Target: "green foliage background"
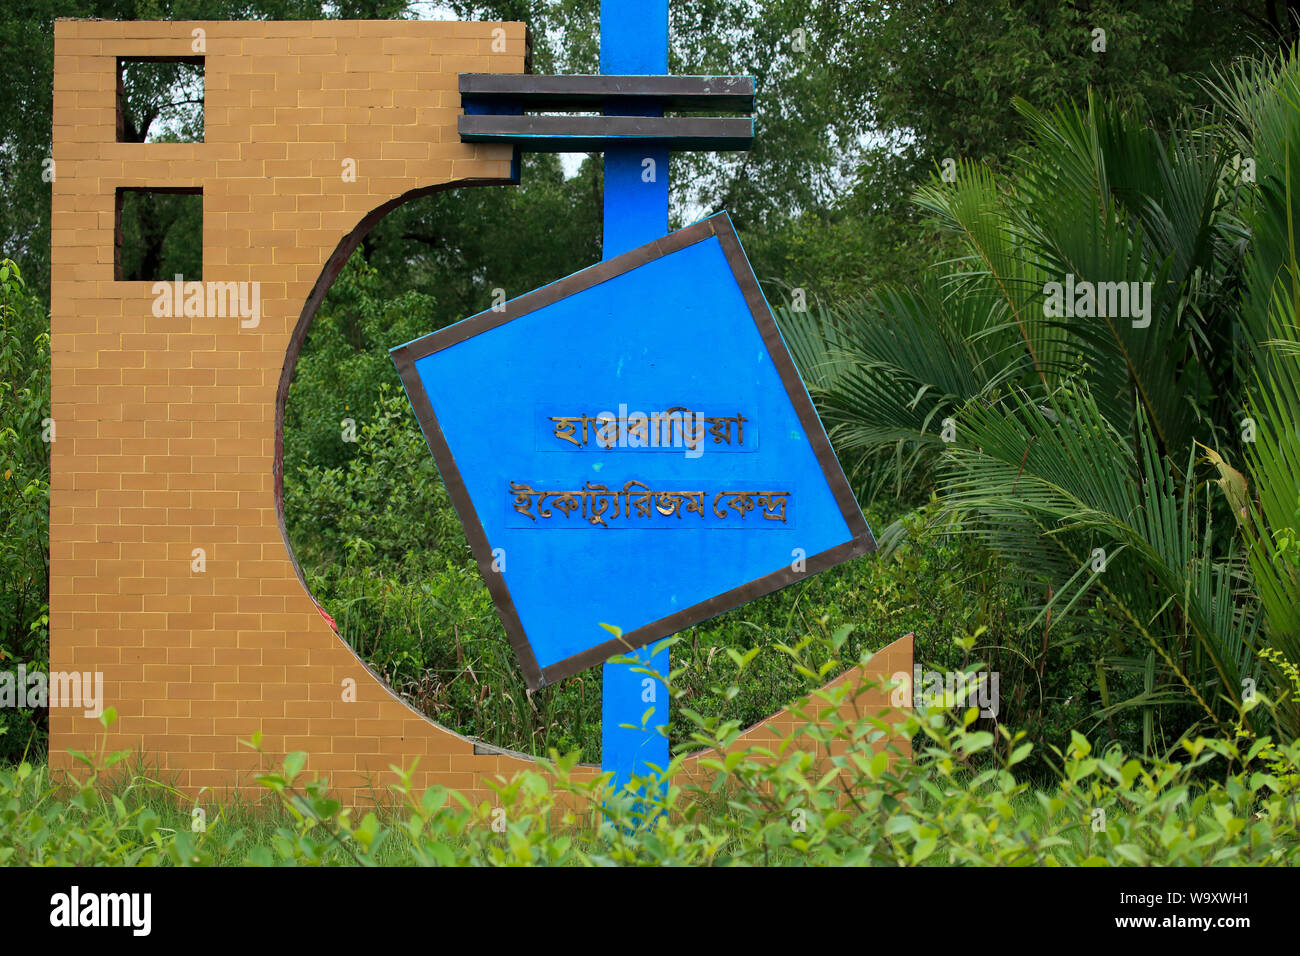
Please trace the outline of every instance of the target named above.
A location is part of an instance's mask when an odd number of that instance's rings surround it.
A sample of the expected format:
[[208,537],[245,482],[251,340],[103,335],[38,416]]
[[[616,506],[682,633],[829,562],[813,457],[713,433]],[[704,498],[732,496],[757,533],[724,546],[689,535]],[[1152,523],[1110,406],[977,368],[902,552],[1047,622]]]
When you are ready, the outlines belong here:
[[[50,376],[48,315],[41,300],[28,289],[17,264],[8,259],[0,261],[0,670],[14,670],[21,664],[32,670],[48,670],[49,466],[47,438]],[[26,752],[44,753],[47,718],[44,711],[0,707],[0,760]]]

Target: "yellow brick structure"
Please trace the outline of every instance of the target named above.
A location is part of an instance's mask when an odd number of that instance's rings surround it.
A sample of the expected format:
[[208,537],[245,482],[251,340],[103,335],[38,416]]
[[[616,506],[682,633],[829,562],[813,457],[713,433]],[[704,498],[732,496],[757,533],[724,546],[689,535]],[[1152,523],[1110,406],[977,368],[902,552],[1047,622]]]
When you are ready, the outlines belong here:
[[[283,532],[279,501],[280,422],[294,355],[332,279],[373,221],[404,200],[447,187],[512,182],[510,148],[459,142],[459,72],[524,72],[528,43],[524,24],[399,21],[249,22],[125,22],[60,20],[55,25],[52,258],[52,414],[50,619],[52,671],[103,672],[106,703],[120,715],[106,746],[143,750],[184,792],[250,786],[262,760],[239,743],[260,730],[268,755],[308,751],[308,770],[327,774],[346,799],[360,799],[360,788],[392,780],[390,766],[419,760],[418,786],[440,783],[488,800],[487,779],[529,766],[527,759],[494,752],[432,723],[396,696],[329,627],[301,582]],[[255,324],[236,315],[156,315],[154,283],[116,280],[117,191],[162,187],[203,191],[203,282],[258,283],[260,312]],[[204,58],[204,142],[140,144],[117,142],[118,58],[196,58]],[[50,709],[51,764],[71,767],[67,749],[95,750],[104,731],[75,709]],[[911,638],[894,643],[871,662],[882,678],[912,668]],[[757,741],[794,720],[783,712],[753,730]],[[202,548],[205,568],[194,570],[194,550]],[[873,693],[867,703],[885,708],[887,697]]]

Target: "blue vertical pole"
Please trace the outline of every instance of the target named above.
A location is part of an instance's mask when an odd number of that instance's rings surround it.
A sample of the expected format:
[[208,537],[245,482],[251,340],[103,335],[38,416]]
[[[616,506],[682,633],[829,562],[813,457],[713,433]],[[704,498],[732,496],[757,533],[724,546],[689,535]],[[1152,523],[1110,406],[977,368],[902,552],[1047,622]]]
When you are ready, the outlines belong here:
[[[668,765],[668,695],[662,681],[634,671],[638,664],[606,663],[603,667],[602,716],[602,769],[615,772],[615,786],[624,787],[633,775],[647,775]],[[607,259],[668,233],[668,149],[630,146],[606,149],[604,157],[603,257]],[[662,75],[668,72],[668,0],[601,0],[600,70],[603,74]],[[640,665],[665,676],[669,669],[669,651],[651,654],[648,646],[635,655]],[[662,109],[648,109],[639,115],[662,115]],[[643,716],[653,707],[653,712],[643,724]]]
[[[627,146],[607,149],[604,158],[604,177],[603,257],[607,259],[666,234],[668,222],[668,149]],[[665,75],[668,67],[668,0],[601,0],[600,68],[603,74]],[[662,116],[662,109],[647,109],[637,115]],[[624,106],[624,115],[632,111]]]

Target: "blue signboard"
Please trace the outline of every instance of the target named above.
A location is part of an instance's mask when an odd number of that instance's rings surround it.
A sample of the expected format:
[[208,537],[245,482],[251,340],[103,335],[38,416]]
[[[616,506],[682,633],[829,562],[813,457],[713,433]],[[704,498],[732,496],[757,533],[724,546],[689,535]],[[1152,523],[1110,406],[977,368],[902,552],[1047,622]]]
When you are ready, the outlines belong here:
[[875,547],[871,537],[726,213],[721,213],[393,350],[395,363],[530,687],[539,687],[669,635]]

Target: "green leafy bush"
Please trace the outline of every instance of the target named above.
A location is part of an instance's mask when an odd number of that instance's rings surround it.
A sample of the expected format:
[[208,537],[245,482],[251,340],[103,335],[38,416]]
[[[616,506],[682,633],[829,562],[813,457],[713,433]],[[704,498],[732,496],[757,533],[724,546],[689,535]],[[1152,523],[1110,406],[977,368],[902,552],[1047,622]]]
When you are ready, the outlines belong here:
[[[1160,760],[1133,757],[1116,745],[1098,753],[1081,733],[1050,754],[1051,780],[1035,786],[1021,774],[1034,749],[1021,732],[977,730],[974,709],[958,714],[937,707],[910,714],[893,726],[860,705],[845,709],[873,685],[865,681],[811,692],[799,706],[806,724],[772,748],[736,749],[741,723],[681,707],[693,729],[666,772],[673,774],[689,750],[705,749],[702,764],[714,774],[708,782],[665,786],[655,779],[638,780],[641,792],[610,793],[607,776],[575,779],[576,754],[556,756],[496,787],[495,799],[477,804],[441,786],[415,792],[410,770],[368,811],[341,805],[324,778],[304,776],[306,754],[293,753],[259,780],[277,800],[247,822],[191,828],[183,804],[162,815],[147,802],[159,784],[136,776],[113,781],[99,772],[128,755],[80,759],[92,769],[88,778],[58,786],[28,763],[0,773],[0,862],[89,864],[420,865],[1283,865],[1300,859],[1300,740],[1283,744],[1252,734],[1246,710],[1278,704],[1261,696],[1242,708],[1232,735],[1188,740]],[[815,661],[842,662],[848,628],[765,652],[787,657],[814,686],[827,670]],[[742,687],[764,652],[730,658],[727,689]],[[891,754],[885,743],[897,732],[920,741],[913,758]]]
[[[49,438],[58,437],[50,420],[48,315],[38,298],[27,290],[18,266],[7,258],[0,260],[0,671],[13,670],[23,664],[29,669],[48,670],[48,578]],[[29,750],[44,752],[47,720],[43,711],[0,707],[0,761],[12,760]]]

